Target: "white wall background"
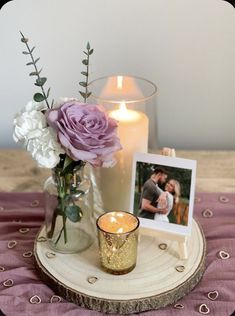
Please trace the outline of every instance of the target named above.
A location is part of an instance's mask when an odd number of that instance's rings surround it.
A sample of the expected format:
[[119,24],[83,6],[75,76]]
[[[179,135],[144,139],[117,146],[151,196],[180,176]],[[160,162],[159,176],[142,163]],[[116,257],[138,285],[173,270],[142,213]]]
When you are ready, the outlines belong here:
[[88,39],[96,51],[92,58],[92,79],[105,75],[125,73],[141,76],[155,82],[158,88],[157,107],[158,145],[186,149],[235,149],[235,77],[235,9],[227,2],[219,0],[71,0],[14,0],[6,4],[0,12],[0,104],[1,108],[0,119],[0,147],[16,147],[12,139],[12,121],[15,113],[31,99],[35,91],[33,78],[28,76],[30,68],[25,66],[29,59],[20,53],[25,47],[20,41],[19,29],[30,39],[30,45],[36,45],[36,54],[40,56],[44,74],[48,79],[48,83],[52,89],[51,94],[56,98],[63,96],[78,96],[78,84],[80,80],[82,51]]

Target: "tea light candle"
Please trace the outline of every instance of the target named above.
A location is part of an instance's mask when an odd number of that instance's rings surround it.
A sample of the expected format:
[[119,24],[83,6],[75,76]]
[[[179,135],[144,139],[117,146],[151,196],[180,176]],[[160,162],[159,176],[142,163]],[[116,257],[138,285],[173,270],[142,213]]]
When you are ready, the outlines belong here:
[[138,223],[138,218],[137,218],[133,215],[129,213],[120,211],[115,211],[117,212],[108,212],[101,216],[98,221],[99,228],[106,232],[111,233],[125,233],[129,232],[133,230],[137,227]]
[[138,240],[138,235],[139,219],[134,215],[126,212],[120,211],[108,212],[100,216],[97,220],[98,238],[99,242],[101,265],[105,271],[114,274],[124,274],[129,272],[133,270],[136,265],[137,252]]

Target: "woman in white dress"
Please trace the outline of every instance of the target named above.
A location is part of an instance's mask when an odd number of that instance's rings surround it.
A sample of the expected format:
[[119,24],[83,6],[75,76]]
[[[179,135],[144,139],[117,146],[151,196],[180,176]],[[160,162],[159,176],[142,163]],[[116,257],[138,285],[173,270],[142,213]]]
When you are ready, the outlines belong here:
[[160,190],[161,193],[158,199],[158,203],[157,208],[164,208],[168,209],[166,214],[155,213],[154,220],[161,221],[169,222],[168,216],[171,211],[173,208],[174,204],[179,202],[180,193],[181,189],[180,188],[180,184],[177,180],[173,179],[171,179],[166,183],[165,187],[165,191],[164,191],[158,187],[157,186],[157,190]]

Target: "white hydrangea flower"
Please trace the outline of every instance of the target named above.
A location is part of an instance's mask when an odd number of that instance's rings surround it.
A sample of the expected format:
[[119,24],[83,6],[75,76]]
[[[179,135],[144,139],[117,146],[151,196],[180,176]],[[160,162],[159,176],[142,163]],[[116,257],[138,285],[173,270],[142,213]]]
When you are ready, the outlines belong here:
[[31,153],[32,157],[38,162],[39,167],[48,168],[53,168],[59,163],[60,159],[59,155],[64,153],[64,151],[58,142],[56,136],[57,138],[55,131],[50,127],[48,127],[41,130],[41,134],[39,138],[37,138],[29,139],[27,146],[27,150]]
[[47,125],[47,124],[45,116],[41,111],[45,109],[45,105],[42,103],[37,103],[33,101],[31,101],[15,116],[13,124],[14,124],[13,139],[17,142],[23,143],[24,146],[27,146],[28,141],[33,138],[42,136],[41,135],[43,127],[44,129]]
[[26,146],[29,140],[36,137],[40,137],[42,132],[42,129],[46,127],[46,121],[45,116],[40,112],[36,111],[33,111],[29,112],[25,112],[16,116],[14,120],[14,125],[13,138],[16,142],[20,142],[24,144]]
[[53,168],[59,163],[60,159],[59,155],[65,152],[64,151],[58,142],[57,137],[55,132],[52,128],[48,126],[45,115],[42,111],[46,111],[48,109],[44,103],[40,103],[33,101],[29,101],[26,105],[15,117],[14,121],[14,125],[13,138],[16,142],[21,142],[27,149],[31,154],[34,159],[38,162],[39,167]]
[[32,100],[28,102],[22,110],[21,112],[27,112],[35,110],[38,111],[47,110],[47,107],[45,103],[41,102],[36,102]]

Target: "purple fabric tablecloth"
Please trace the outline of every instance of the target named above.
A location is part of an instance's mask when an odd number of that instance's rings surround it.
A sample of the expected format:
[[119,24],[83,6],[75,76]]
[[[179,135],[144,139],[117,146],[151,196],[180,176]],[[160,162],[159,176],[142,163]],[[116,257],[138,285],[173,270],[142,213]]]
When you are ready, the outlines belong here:
[[[55,293],[41,281],[35,269],[34,258],[22,256],[33,250],[34,239],[44,219],[44,201],[42,193],[0,193],[0,292],[0,310],[8,316],[15,315],[19,316],[38,315],[72,315],[102,315],[101,313],[84,309],[63,299],[59,302],[50,302],[51,298]],[[205,303],[211,311],[208,315],[229,316],[235,309],[235,194],[221,193],[202,193],[197,195],[194,212],[194,216],[201,224],[206,237],[207,247],[206,270],[202,279],[192,292],[177,302],[183,304],[184,308],[179,310],[172,305],[158,310],[145,312],[140,315],[149,316],[188,316],[199,315],[199,305]],[[212,302],[207,296],[208,292],[217,290],[219,294],[218,298]],[[40,304],[30,304],[30,297],[37,295],[42,299]],[[213,211],[213,216],[205,218],[202,214],[206,207]],[[230,255],[229,259],[223,260],[217,254],[222,250]],[[3,283],[9,279],[13,280],[13,285],[6,287]],[[9,248],[9,241],[16,241],[17,243],[13,248]],[[20,230],[27,227],[28,231]]]

